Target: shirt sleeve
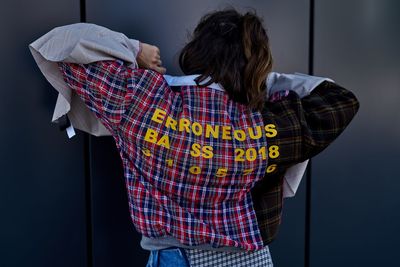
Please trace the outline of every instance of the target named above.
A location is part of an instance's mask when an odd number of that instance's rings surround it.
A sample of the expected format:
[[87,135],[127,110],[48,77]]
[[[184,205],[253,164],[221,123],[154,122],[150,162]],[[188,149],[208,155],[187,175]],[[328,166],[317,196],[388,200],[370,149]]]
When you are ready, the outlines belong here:
[[300,98],[298,94],[292,91],[282,91],[274,93],[266,103],[262,112],[267,133],[269,152],[269,166],[266,173],[273,173],[277,170],[284,170],[293,165],[301,162],[316,155],[322,151],[340,135],[354,117],[360,107],[357,99],[353,93],[335,83],[328,81],[324,81],[307,96]]
[[59,68],[63,75],[64,80],[71,89],[84,101],[87,106],[110,132],[113,132],[120,122],[127,106],[131,102],[128,92],[127,80],[128,72],[127,68],[121,60],[110,61],[100,61],[89,64],[80,64],[59,62]]
[[[88,64],[80,64],[60,62],[58,63],[65,82],[84,102],[85,104],[111,133],[118,131],[123,121],[134,114],[127,114],[127,110],[133,112],[146,107],[147,100],[152,93],[159,91],[158,89],[168,87],[162,74],[150,69],[135,68],[129,67],[120,59],[114,60],[100,61]],[[129,108],[133,105],[134,108]]]

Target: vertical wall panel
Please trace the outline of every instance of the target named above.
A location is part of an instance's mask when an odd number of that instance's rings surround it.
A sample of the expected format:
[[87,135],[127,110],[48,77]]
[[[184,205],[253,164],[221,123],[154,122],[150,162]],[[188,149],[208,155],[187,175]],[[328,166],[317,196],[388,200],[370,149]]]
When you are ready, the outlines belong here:
[[0,22],[2,61],[0,68],[1,85],[0,124],[0,199],[0,266],[4,267],[19,266],[66,266],[86,266],[85,232],[84,187],[82,147],[82,139],[80,135],[69,141],[65,132],[60,132],[55,124],[50,123],[57,96],[36,65],[28,49],[28,44],[57,25],[79,22],[79,1],[64,0],[60,1],[41,0],[33,1],[14,0],[3,3],[0,12]]
[[366,1],[358,0],[342,1],[316,1],[315,42],[315,74],[332,77],[336,82],[349,89],[353,90],[358,97],[361,105],[359,113],[351,125],[329,149],[316,158],[313,171],[313,183],[311,260],[312,266],[398,266],[398,260],[400,213],[400,200],[398,192],[400,185],[400,172],[398,168],[400,161],[400,89],[400,51],[400,18],[399,13],[400,3],[394,0],[376,1],[370,0]]
[[91,161],[92,171],[92,197],[93,245],[93,263],[95,267],[104,266],[145,266],[148,258],[148,252],[139,248],[140,235],[133,228],[129,212],[128,200],[123,173],[123,165],[114,141],[111,137],[92,137],[92,157]]
[[[160,0],[142,1],[117,0],[113,1],[97,0],[87,0],[87,21],[105,26],[111,29],[125,33],[129,37],[138,39],[144,42],[154,44],[160,47],[162,59],[167,68],[169,74],[176,75],[181,74],[177,63],[178,53],[187,40],[187,33],[192,31],[200,18],[204,13],[231,5],[237,8],[253,7],[260,16],[264,17],[270,35],[275,63],[274,70],[282,72],[292,72],[296,71],[306,73],[308,65],[308,13],[309,5],[307,0],[297,1],[292,0],[278,1],[192,1],[182,0],[164,1]],[[106,266],[115,260],[119,262],[125,261],[127,266],[134,263],[138,266],[144,265],[147,253],[141,250],[138,237],[130,221],[128,206],[123,180],[122,166],[115,149],[111,137],[103,137],[93,141],[93,187],[94,249],[95,267]],[[278,238],[270,246],[274,262],[278,266],[302,266],[304,249],[304,205],[305,199],[303,182],[296,197],[285,202],[283,222]],[[128,219],[131,226],[127,229]]]

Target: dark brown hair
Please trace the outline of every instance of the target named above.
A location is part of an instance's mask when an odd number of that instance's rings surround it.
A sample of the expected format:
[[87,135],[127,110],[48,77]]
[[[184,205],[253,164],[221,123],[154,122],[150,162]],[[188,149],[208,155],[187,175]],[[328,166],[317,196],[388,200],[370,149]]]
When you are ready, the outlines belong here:
[[[197,84],[203,86],[207,86],[213,83],[220,83],[231,98],[235,101],[248,105],[252,108],[261,109],[264,103],[266,95],[266,78],[272,67],[272,57],[269,46],[269,40],[260,18],[254,13],[247,12],[246,14],[242,15],[232,8],[224,11],[218,11],[204,15],[193,32],[192,40],[182,49],[179,58],[179,63],[182,70],[186,75],[195,74],[201,74],[196,79]],[[212,79],[207,80],[208,76]]]

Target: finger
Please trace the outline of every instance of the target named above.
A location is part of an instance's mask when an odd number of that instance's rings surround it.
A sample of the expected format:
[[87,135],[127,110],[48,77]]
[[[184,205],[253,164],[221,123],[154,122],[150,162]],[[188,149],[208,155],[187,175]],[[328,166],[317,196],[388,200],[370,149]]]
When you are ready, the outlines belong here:
[[162,61],[161,60],[157,60],[153,63],[155,63],[155,65],[160,66],[162,65]]
[[161,59],[156,57],[154,57],[152,61],[152,63],[156,64],[161,61]]

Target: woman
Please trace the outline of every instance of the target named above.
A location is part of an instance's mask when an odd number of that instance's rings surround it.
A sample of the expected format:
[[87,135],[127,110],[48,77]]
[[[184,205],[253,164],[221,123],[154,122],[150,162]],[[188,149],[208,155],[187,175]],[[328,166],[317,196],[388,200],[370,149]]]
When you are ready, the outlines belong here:
[[203,17],[194,31],[193,38],[182,50],[179,61],[182,71],[188,76],[180,77],[162,76],[165,70],[162,66],[158,48],[142,43],[137,58],[140,68],[131,68],[121,60],[107,60],[88,64],[58,63],[65,82],[70,86],[108,130],[112,133],[123,163],[131,215],[135,227],[143,236],[142,247],[151,251],[148,266],[206,266],[212,265],[255,266],[272,266],[265,235],[264,220],[261,213],[253,208],[259,207],[268,189],[265,185],[279,178],[287,168],[319,153],[341,133],[357,112],[358,102],[352,93],[331,82],[323,82],[309,95],[301,99],[296,93],[285,90],[274,93],[267,100],[266,79],[273,66],[268,37],[260,19],[254,14],[248,13],[241,15],[233,9],[211,13]]

